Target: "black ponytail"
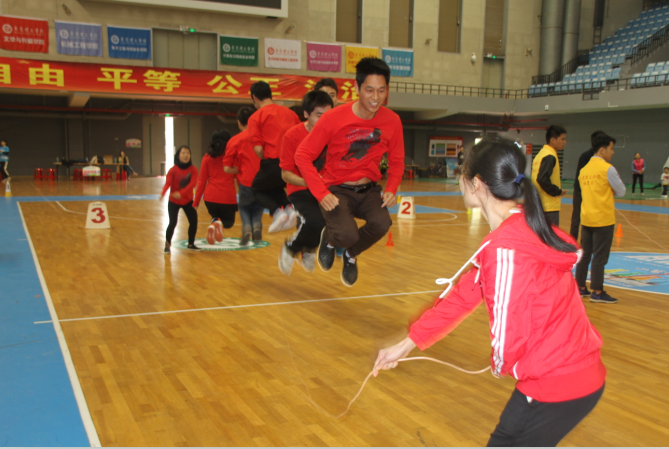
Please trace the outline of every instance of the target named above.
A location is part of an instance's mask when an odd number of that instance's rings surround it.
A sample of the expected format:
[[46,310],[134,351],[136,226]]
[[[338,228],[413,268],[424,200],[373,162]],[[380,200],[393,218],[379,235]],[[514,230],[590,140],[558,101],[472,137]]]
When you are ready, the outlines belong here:
[[522,200],[527,226],[546,244],[559,252],[575,252],[577,248],[558,237],[546,218],[541,203],[539,195],[531,180],[522,175],[526,168],[526,159],[524,154],[514,142],[500,137],[483,138],[483,140],[466,153],[463,169],[463,174],[468,181],[477,176],[485,183],[493,196],[499,200],[505,201],[514,200]]
[[229,131],[225,129],[218,129],[213,133],[207,152],[212,158],[216,158],[224,154],[227,144],[231,137],[231,135]]

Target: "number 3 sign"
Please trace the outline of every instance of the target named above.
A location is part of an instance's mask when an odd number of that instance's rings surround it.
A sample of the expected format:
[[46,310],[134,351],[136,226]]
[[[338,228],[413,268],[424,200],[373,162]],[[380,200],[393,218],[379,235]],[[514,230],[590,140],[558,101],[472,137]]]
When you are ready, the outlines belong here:
[[110,224],[106,204],[102,202],[93,202],[89,204],[87,216],[86,221],[86,229],[108,229],[111,227]]
[[398,214],[398,218],[402,218],[415,219],[415,212],[414,197],[401,197],[399,204]]

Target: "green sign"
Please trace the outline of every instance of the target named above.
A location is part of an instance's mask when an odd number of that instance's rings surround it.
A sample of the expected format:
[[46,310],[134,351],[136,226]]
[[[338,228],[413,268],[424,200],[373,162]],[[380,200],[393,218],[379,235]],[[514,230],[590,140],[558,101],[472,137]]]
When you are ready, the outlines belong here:
[[[209,245],[203,237],[199,239],[195,239],[195,245],[204,251],[226,251],[249,250],[263,248],[268,246],[271,244],[266,241],[249,241],[246,246],[241,246],[240,243],[241,239],[237,238],[224,238],[222,242],[217,242],[213,245]],[[188,240],[179,240],[172,244],[172,249],[186,250],[188,245]]]
[[226,65],[241,66],[258,67],[258,54],[259,38],[253,38],[226,36],[219,36],[220,58],[221,64]]

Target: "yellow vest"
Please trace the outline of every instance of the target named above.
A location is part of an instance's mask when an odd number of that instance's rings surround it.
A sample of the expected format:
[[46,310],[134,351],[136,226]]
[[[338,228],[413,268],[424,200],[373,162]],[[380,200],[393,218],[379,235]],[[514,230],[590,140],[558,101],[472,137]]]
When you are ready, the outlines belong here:
[[543,158],[550,155],[555,157],[556,165],[550,177],[551,183],[561,188],[561,181],[559,161],[556,151],[548,145],[544,145],[544,146],[537,155],[532,164],[532,182],[539,193],[544,211],[547,212],[560,211],[561,200],[561,196],[555,197],[548,195],[539,185],[537,181],[540,167]]
[[584,226],[593,227],[601,227],[615,225],[615,207],[613,191],[609,183],[607,175],[608,169],[613,166],[600,157],[593,157],[590,161],[581,171],[579,175],[579,181],[582,193],[581,218],[581,222]]

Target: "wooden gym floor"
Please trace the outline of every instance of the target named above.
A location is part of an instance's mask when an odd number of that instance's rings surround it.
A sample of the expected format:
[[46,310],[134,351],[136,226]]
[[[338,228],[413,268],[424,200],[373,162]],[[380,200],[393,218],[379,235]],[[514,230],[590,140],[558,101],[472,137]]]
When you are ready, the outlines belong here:
[[[471,256],[490,229],[478,212],[466,214],[460,196],[416,196],[416,205],[460,211],[456,214],[421,213],[415,221],[396,221],[391,229],[394,247],[386,246],[387,237],[359,258],[359,282],[350,289],[339,280],[340,260],[328,274],[318,268],[311,275],[296,265],[290,278],[277,270],[278,248],[293,231],[262,236],[272,245],[258,250],[190,253],[174,249],[170,257],[162,253],[167,216],[166,201],[132,199],[107,202],[112,230],[84,230],[87,201],[21,202],[20,206],[102,446],[484,446],[514,386],[513,378],[496,379],[488,372],[474,377],[424,360],[406,363],[371,380],[348,414],[338,420],[318,411],[311,401],[333,416],[343,412],[370,370],[378,350],[405,337],[408,323],[431,305],[438,293],[435,278],[451,276]],[[597,408],[560,444],[564,446],[669,446],[669,296],[612,288],[606,288],[620,302],[614,306],[584,302],[590,319],[604,337],[603,360],[609,372],[606,390]],[[490,345],[487,313],[482,305],[449,336],[424,354],[474,371],[489,366]],[[141,178],[125,183],[40,182],[25,178],[11,182],[15,201],[22,196],[131,195],[159,194],[164,179]],[[669,215],[626,211],[629,221],[669,248]],[[664,252],[619,217],[625,237],[615,239],[612,251]],[[405,180],[401,192],[455,192],[458,186]],[[203,204],[199,210],[198,237],[204,237],[209,217]],[[174,240],[186,239],[187,221],[182,213]],[[562,228],[568,230],[572,207],[564,204],[561,213]],[[226,236],[239,238],[239,220]]]

